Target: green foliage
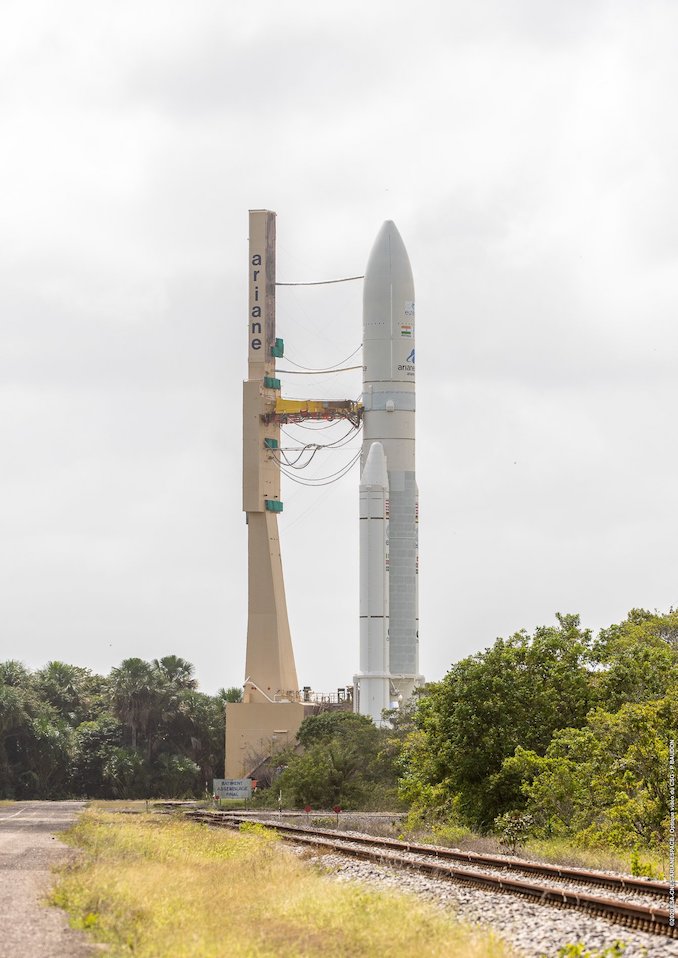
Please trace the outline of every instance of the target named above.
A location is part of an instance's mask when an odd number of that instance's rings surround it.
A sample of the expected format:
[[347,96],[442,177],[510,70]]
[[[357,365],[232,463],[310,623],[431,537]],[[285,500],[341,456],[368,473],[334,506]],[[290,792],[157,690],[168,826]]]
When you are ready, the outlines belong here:
[[600,705],[608,711],[617,711],[623,704],[631,702],[640,703],[664,697],[673,688],[678,688],[678,612],[671,612],[666,615],[652,614],[643,610],[632,610],[621,624],[602,629],[594,646],[594,654],[601,667],[596,677],[597,697]]
[[666,786],[668,741],[678,729],[678,611],[664,615],[633,609],[622,623],[602,630],[594,641],[575,616],[557,616],[557,628],[538,628],[532,637],[522,632],[454,665],[442,682],[428,686],[410,725],[401,753],[400,793],[413,806],[411,816],[487,829],[494,819],[501,828],[507,813],[532,815],[536,832],[543,837],[572,837],[582,844],[623,848],[659,849],[665,841],[667,824]]
[[242,701],[242,687],[230,687],[227,689],[222,688],[218,690],[216,697],[225,704],[228,703],[238,703]]
[[514,811],[508,811],[494,820],[495,831],[500,835],[500,844],[508,850],[510,854],[515,854],[518,848],[524,845],[534,824],[533,816],[524,812]]
[[555,730],[564,725],[582,726],[594,698],[589,679],[591,637],[588,631],[581,629],[578,616],[558,615],[558,626],[538,628],[532,637],[521,631],[507,640],[498,639],[490,649],[456,663],[442,681],[428,686],[415,717],[415,730],[409,735],[404,748],[401,794],[407,799],[436,813],[457,798],[462,816],[472,827],[487,828],[497,816],[525,802],[519,789],[499,775],[504,760],[520,746],[543,754]]
[[275,787],[282,789],[286,802],[296,807],[327,808],[339,803],[343,807],[364,807],[393,801],[396,779],[393,763],[384,750],[387,740],[387,732],[376,727],[370,718],[349,712],[328,712],[306,718],[300,727],[297,739],[303,752],[293,752],[287,755],[285,768]]
[[635,847],[631,853],[631,873],[633,876],[659,880],[662,878],[662,874],[650,863],[644,860],[639,850]]
[[591,950],[586,948],[582,943],[568,944],[559,948],[555,958],[622,958],[627,947],[625,943],[618,939],[610,946],[603,949],[597,949]]
[[503,771],[523,778],[522,791],[527,800],[527,807],[544,835],[576,835],[582,843],[603,844],[619,848],[659,846],[663,843],[669,814],[666,784],[668,765],[668,742],[678,724],[678,701],[672,696],[642,705],[630,702],[614,714],[598,709],[590,712],[584,729],[563,729],[556,732],[543,757],[519,748],[504,762]]
[[89,670],[56,661],[33,673],[15,660],[0,663],[0,798],[55,798],[73,795],[102,798],[176,797],[201,794],[212,778],[221,774],[224,762],[224,700],[197,692],[193,664],[173,654],[149,663],[135,657],[124,661],[106,678],[92,674]]

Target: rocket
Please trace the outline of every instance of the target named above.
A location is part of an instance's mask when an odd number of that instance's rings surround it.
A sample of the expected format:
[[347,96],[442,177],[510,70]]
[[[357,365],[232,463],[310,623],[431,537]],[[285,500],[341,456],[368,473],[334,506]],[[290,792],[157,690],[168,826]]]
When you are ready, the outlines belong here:
[[418,664],[418,494],[415,470],[415,309],[412,270],[402,238],[392,221],[385,221],[376,239],[366,266],[363,293],[363,435],[360,488],[360,672],[355,677],[354,709],[381,724],[383,708],[396,707],[411,696],[414,687],[423,683]]

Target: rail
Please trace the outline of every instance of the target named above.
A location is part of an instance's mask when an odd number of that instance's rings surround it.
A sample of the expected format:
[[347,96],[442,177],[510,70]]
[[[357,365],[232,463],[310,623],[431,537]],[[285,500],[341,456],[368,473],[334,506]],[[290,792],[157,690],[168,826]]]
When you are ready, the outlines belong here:
[[[338,833],[330,829],[311,828],[263,819],[262,824],[280,833],[283,838],[294,842],[326,848],[357,858],[414,870],[439,878],[449,879],[478,887],[527,897],[546,904],[575,909],[610,919],[624,925],[667,937],[678,938],[678,928],[669,925],[669,910],[660,905],[606,898],[584,891],[537,883],[506,873],[511,872],[529,876],[596,886],[621,893],[631,893],[668,900],[668,883],[616,876],[604,872],[539,863],[471,852],[355,833]],[[216,827],[239,828],[240,824],[253,819],[233,813],[194,810],[184,813],[191,819]],[[480,867],[502,869],[502,874],[480,871]]]

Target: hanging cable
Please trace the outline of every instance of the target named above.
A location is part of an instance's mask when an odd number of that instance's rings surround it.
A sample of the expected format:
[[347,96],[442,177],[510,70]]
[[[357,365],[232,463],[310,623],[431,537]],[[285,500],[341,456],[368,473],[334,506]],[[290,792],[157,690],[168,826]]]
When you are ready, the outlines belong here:
[[[314,423],[314,425],[299,422],[294,424],[295,428],[310,431],[315,433],[332,428],[338,424],[339,420],[331,421],[327,423],[320,424],[320,421],[314,421],[312,420],[308,423]],[[294,439],[295,437],[290,434],[282,425],[281,427],[281,431],[290,438]]]
[[362,342],[351,354],[344,359],[324,369],[318,369],[313,367],[309,367],[299,364],[285,356],[285,361],[299,369],[315,372],[328,372],[338,367],[341,367],[348,362],[359,352],[362,347]]
[[[280,458],[274,457],[282,469],[285,465],[288,468],[299,470],[305,469],[310,464],[320,448],[319,446],[307,446],[302,450],[297,458],[293,462],[289,461],[283,450],[279,450],[283,456],[284,462],[282,462]],[[313,450],[308,460],[301,465],[297,465],[297,464],[309,447]]]
[[325,375],[358,369],[362,369],[363,365],[356,365],[354,366],[344,367],[335,369],[315,370],[304,371],[302,370],[293,370],[277,368],[276,373],[299,375]]
[[[295,461],[290,461],[286,455],[285,450],[281,449],[277,451],[281,453],[284,463],[277,457],[273,456],[280,465],[284,465],[290,468],[303,469],[307,467],[313,459],[320,447],[312,444],[302,447]],[[299,466],[296,464],[300,461],[304,454],[308,449],[312,449],[312,453],[306,462]]]
[[[308,449],[328,449],[335,450],[341,448],[349,443],[361,432],[362,425],[356,428],[352,427],[342,436],[332,442],[324,443],[306,443],[302,446],[286,447],[279,447],[278,452],[297,451],[304,451]],[[289,435],[285,430],[282,430],[285,435],[289,436],[289,438],[294,439],[294,437]]]
[[312,286],[333,284],[364,279],[364,275],[354,276],[326,281],[304,282],[289,283],[279,282],[274,283],[277,286]]
[[[324,449],[331,449],[334,451],[347,445],[354,438],[354,430],[352,429],[343,436],[338,439],[333,443],[323,444],[306,444],[301,447],[295,447],[290,449],[278,448],[279,456],[274,453],[273,457],[280,467],[283,472],[285,467],[300,471],[306,469],[310,464],[319,450]],[[289,451],[294,451],[300,454],[292,461],[286,454]],[[303,463],[299,464],[305,453],[312,449],[311,455]]]
[[289,473],[281,466],[281,472],[292,481],[305,486],[321,486],[337,481],[347,474],[360,457],[362,451],[359,449],[353,458],[344,466],[339,470],[327,476],[314,478],[303,478],[295,476]]

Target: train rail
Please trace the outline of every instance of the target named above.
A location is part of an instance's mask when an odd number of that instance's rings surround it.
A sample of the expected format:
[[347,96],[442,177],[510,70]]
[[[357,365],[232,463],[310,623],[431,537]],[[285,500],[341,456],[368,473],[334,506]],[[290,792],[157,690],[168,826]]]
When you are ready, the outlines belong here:
[[[609,919],[630,928],[678,939],[678,928],[670,925],[668,905],[669,887],[667,883],[612,875],[603,872],[507,858],[350,832],[338,833],[333,830],[300,826],[273,820],[262,820],[263,824],[279,833],[284,839],[368,861],[413,870],[434,878],[451,880],[475,887],[521,896],[545,905],[578,910]],[[236,813],[192,810],[183,813],[191,819],[215,827],[239,828],[240,824],[253,820]],[[605,897],[590,890],[592,886],[622,896],[617,898]]]

